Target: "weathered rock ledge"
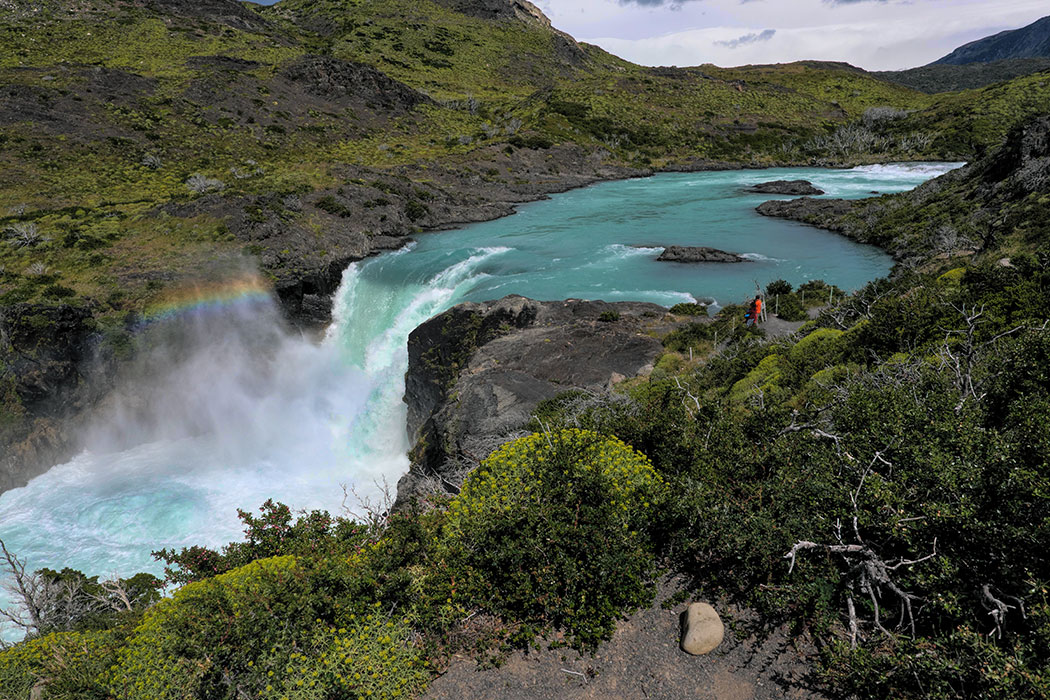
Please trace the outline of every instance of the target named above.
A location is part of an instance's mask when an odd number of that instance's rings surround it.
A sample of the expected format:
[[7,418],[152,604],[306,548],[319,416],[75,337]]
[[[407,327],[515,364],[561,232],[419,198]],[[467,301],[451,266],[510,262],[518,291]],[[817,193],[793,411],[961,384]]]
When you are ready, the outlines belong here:
[[669,246],[658,256],[657,261],[687,263],[703,263],[707,262],[722,263],[732,263],[749,262],[749,259],[741,255],[708,247]]
[[646,303],[569,300],[540,302],[515,295],[497,301],[461,304],[425,322],[411,333],[408,343],[409,356],[405,400],[408,406],[408,431],[413,445],[411,470],[398,482],[396,507],[403,507],[414,497],[426,492],[429,482],[443,483],[454,491],[457,462],[485,457],[474,452],[477,446],[521,428],[540,402],[573,389],[606,390],[622,380],[648,373],[663,347],[645,331],[663,321],[668,311],[662,307]]

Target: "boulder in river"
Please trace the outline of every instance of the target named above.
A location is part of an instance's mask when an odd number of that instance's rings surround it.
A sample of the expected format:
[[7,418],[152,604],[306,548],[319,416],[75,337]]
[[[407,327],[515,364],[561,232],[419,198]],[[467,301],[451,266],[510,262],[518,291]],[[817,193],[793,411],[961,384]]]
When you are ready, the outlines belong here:
[[756,184],[749,187],[747,191],[751,193],[792,195],[796,196],[819,195],[825,194],[825,192],[813,186],[812,182],[801,180],[779,180]]
[[518,296],[509,296],[497,301],[461,304],[425,322],[411,333],[408,342],[409,359],[405,399],[408,406],[408,430],[413,446],[411,470],[398,482],[396,507],[403,507],[414,497],[427,493],[435,483],[455,492],[464,464],[475,463],[508,436],[521,429],[540,402],[576,388],[601,393],[620,381],[649,372],[663,345],[645,331],[664,320],[668,310],[654,304],[573,300],[541,302]]
[[670,246],[665,248],[656,260],[660,261],[691,263],[715,262],[720,263],[730,263],[749,262],[748,258],[737,254],[707,247]]

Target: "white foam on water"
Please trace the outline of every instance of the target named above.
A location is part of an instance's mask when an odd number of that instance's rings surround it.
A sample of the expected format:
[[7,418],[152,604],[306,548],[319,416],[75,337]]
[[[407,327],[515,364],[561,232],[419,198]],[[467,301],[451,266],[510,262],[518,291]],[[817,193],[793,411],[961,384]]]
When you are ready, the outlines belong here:
[[758,253],[741,253],[740,256],[753,261],[760,262],[783,262],[780,259],[766,256]]
[[[605,301],[616,301],[620,300],[643,301],[666,306],[671,306],[678,303],[696,303],[697,299],[690,293],[671,290],[606,290],[597,295],[590,295],[591,299],[601,299]],[[579,295],[579,298],[586,298],[586,295]]]
[[966,162],[931,162],[909,163],[898,163],[880,164],[859,166],[849,170],[849,172],[861,174],[867,177],[874,176],[881,179],[888,179],[899,177],[911,180],[917,178],[926,179],[942,175],[966,165]]
[[617,244],[613,244],[603,248],[603,252],[607,252],[611,253],[613,259],[625,259],[637,257],[645,257],[658,256],[664,251],[664,247],[658,247],[636,246]]

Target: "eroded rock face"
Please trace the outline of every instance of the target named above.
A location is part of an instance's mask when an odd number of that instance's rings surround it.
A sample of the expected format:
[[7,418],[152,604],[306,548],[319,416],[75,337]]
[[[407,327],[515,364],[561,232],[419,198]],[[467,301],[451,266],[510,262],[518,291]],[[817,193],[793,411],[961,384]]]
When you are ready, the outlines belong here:
[[687,263],[702,263],[706,262],[729,263],[749,262],[748,258],[737,254],[707,247],[668,246],[656,260],[661,261]]
[[282,75],[300,86],[310,94],[337,104],[345,100],[355,100],[380,105],[384,111],[404,114],[420,104],[433,102],[430,98],[370,66],[324,56],[306,55],[282,69]]
[[573,389],[604,390],[627,378],[647,373],[662,350],[660,342],[644,333],[647,326],[660,321],[666,314],[665,308],[652,304],[570,300],[544,303],[514,295],[492,302],[461,304],[423,324],[410,334],[405,400],[408,405],[408,431],[414,445],[411,470],[398,484],[398,506],[402,506],[419,493],[423,481],[430,477],[441,477],[449,462],[464,457],[479,459],[486,455],[465,454],[480,438],[505,434],[523,426],[539,402]]

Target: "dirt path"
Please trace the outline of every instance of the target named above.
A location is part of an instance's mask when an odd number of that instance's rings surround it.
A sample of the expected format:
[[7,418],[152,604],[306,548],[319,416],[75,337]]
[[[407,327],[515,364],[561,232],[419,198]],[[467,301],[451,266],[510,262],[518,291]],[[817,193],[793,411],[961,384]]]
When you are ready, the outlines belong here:
[[768,338],[773,338],[788,335],[797,331],[806,321],[793,322],[784,320],[772,314],[769,314],[766,321],[759,324],[759,328],[763,330]]
[[595,656],[583,655],[569,649],[545,649],[514,653],[501,668],[478,670],[473,659],[456,658],[446,673],[435,681],[423,698],[430,700],[498,699],[503,700],[823,700],[825,696],[813,690],[807,680],[808,661],[813,649],[795,648],[784,629],[774,630],[764,639],[734,633],[733,617],[741,621],[744,616],[716,605],[726,624],[726,638],[720,647],[707,656],[693,657],[678,648],[678,617],[685,604],[664,611],[657,603],[622,622],[611,641],[603,645]]

